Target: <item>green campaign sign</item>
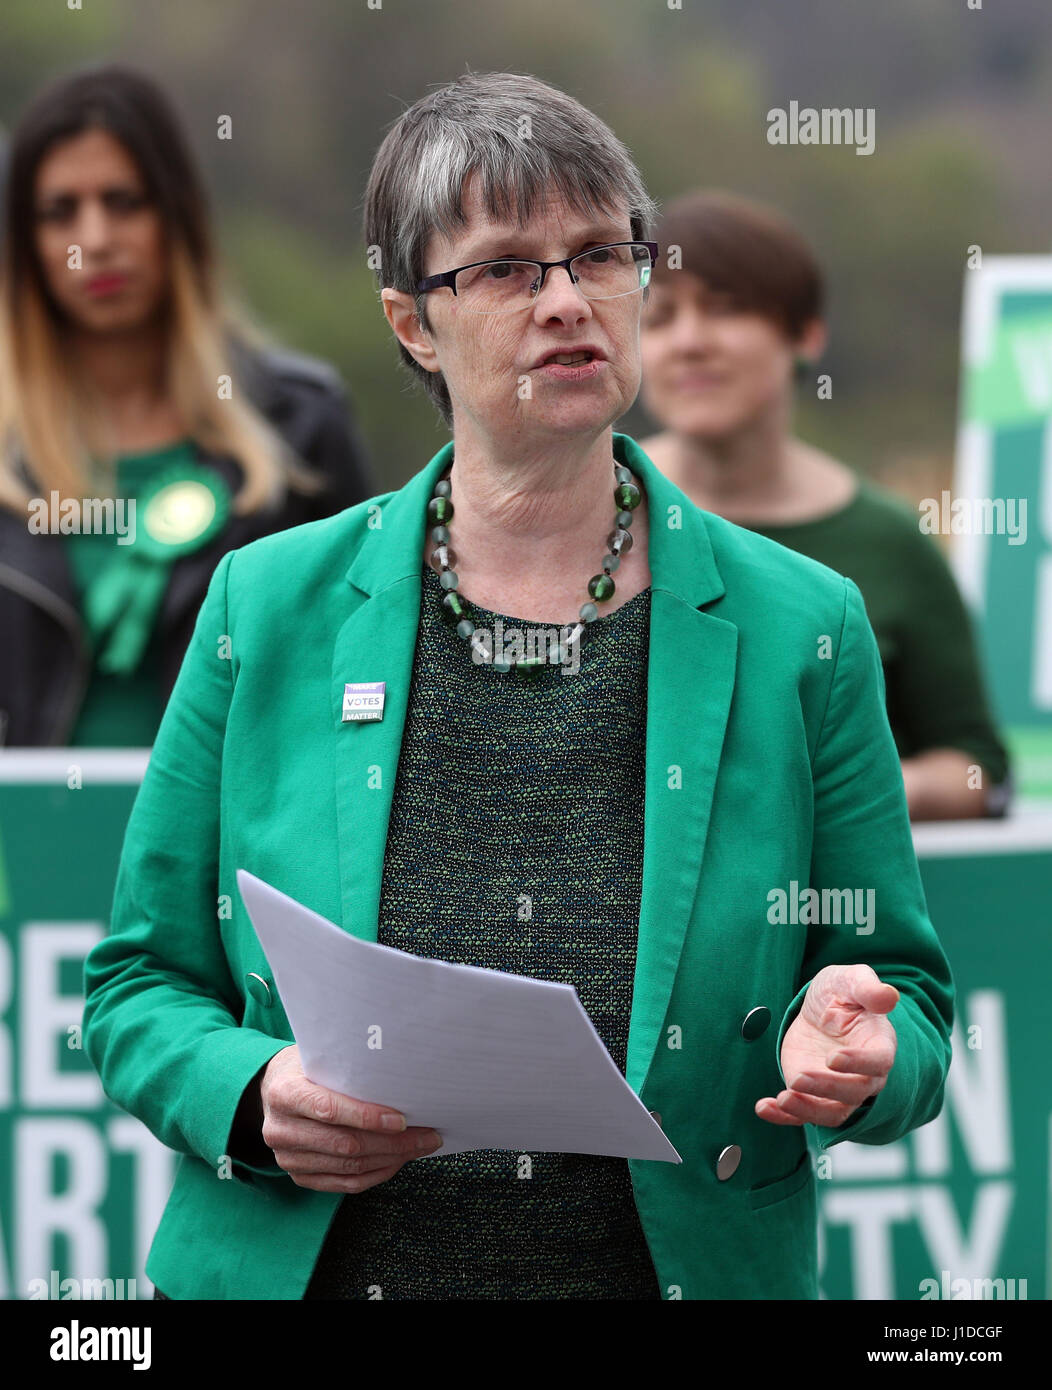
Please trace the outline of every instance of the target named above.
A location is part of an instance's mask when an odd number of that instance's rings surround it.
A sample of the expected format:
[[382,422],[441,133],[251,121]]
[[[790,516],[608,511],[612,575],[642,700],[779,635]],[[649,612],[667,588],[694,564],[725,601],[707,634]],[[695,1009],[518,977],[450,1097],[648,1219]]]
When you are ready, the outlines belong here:
[[1030,296],[1009,295],[997,306],[1004,311],[995,328],[991,353],[977,362],[965,381],[965,419],[993,427],[1006,427],[1039,423],[1048,419],[1052,409],[1052,304],[1029,308]]
[[978,621],[980,643],[997,713],[1014,757],[1018,790],[1031,797],[1052,797],[1052,257],[986,257],[980,267],[966,272],[962,334],[961,413],[954,476],[954,497],[991,516],[1007,510],[1025,516],[1025,525],[1013,538],[988,525],[954,537],[951,555],[957,579]]
[[815,1159],[819,1183],[821,1286],[824,1297],[864,1299],[1047,1299],[1051,1293],[1049,1203],[1052,1190],[1052,1089],[1047,1070],[1047,966],[1052,925],[1052,813],[997,823],[950,823],[915,827],[914,834],[930,915],[950,960],[957,991],[952,1061],[941,1115],[897,1143],[879,1146],[839,1144]]
[[[915,835],[931,916],[948,950],[960,997],[945,1109],[938,1119],[893,1146],[838,1145],[814,1159],[819,1180],[821,1287],[826,1298],[900,1298],[983,1296],[1048,1298],[1051,1091],[1047,1063],[1047,963],[1052,873],[1051,814],[1009,821],[917,827]],[[178,1158],[106,1099],[80,1044],[83,958],[107,928],[124,827],[147,760],[145,751],[9,750],[0,755],[0,1209],[0,1298],[150,1298],[144,1260],[171,1186]]]
[[124,830],[147,754],[71,750],[7,750],[0,758],[0,968],[0,1298],[150,1298],[153,1289],[145,1274],[145,1256],[171,1187],[177,1159],[137,1121],[110,1104],[80,1044],[83,960],[96,941],[105,935]]

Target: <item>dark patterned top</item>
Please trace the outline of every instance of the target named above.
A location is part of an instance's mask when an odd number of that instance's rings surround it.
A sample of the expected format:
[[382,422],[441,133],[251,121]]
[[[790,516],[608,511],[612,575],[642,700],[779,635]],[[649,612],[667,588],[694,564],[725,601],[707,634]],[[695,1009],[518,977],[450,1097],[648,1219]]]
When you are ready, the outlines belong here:
[[[473,662],[470,648],[441,615],[439,577],[424,565],[421,616],[409,702],[385,852],[377,940],[414,954],[572,984],[616,1064],[625,1071],[642,881],[645,737],[650,589],[585,629],[577,675],[549,663],[530,682]],[[627,1159],[564,1153],[521,1153],[493,1149],[410,1160],[388,1181],[342,1198],[305,1297],[340,1299],[658,1299],[661,1295],[634,1201]],[[471,605],[476,627],[518,627],[524,634],[545,628]]]

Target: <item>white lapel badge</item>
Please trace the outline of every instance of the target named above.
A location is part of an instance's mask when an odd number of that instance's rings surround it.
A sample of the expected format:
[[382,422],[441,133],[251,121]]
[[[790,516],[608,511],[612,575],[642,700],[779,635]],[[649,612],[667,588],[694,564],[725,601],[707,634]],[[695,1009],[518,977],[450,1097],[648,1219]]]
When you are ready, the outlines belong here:
[[378,721],[383,719],[386,682],[374,682],[372,683],[345,683],[342,714],[342,722]]

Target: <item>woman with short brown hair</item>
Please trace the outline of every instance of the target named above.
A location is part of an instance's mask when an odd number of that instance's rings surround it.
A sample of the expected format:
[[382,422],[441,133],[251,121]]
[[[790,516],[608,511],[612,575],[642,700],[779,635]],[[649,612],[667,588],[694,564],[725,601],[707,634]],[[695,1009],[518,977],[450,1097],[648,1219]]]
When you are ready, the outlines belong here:
[[969,617],[942,555],[900,501],[791,432],[794,381],[820,357],[826,341],[823,275],[816,256],[800,232],[771,209],[725,192],[706,191],[685,195],[668,205],[657,233],[665,253],[656,265],[642,328],[643,404],[662,431],[642,442],[655,463],[698,505],[827,565],[859,584],[881,651],[889,721],[896,740],[912,819],[1002,815],[1008,800],[1008,759],[990,714]]

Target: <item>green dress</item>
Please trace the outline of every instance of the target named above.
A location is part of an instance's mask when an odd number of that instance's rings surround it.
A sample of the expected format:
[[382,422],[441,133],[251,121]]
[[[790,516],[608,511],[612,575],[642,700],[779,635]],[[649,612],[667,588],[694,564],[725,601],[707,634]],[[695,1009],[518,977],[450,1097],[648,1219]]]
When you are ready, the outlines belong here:
[[[161,694],[159,641],[156,627],[137,667],[127,674],[105,673],[93,664],[90,682],[69,742],[72,747],[150,747],[153,743],[165,705]],[[116,460],[116,496],[135,499],[158,474],[197,461],[193,441],[185,440],[158,450],[120,455]],[[89,533],[64,537],[78,598],[83,608],[85,592],[107,566],[122,563],[132,546],[118,546],[116,535]]]
[[971,620],[952,575],[936,543],[920,531],[916,513],[882,489],[862,479],[855,495],[841,510],[816,520],[788,525],[741,524],[823,564],[855,581],[862,593],[869,619],[877,639],[885,677],[887,713],[900,757],[906,758],[934,747],[952,747],[968,753],[985,769],[991,785],[1003,784],[1008,776],[1008,757],[993,720],[985,688]]
[[[572,984],[617,1066],[625,1072],[642,880],[645,741],[650,589],[589,626],[582,639],[578,675],[547,664],[530,684],[473,662],[469,648],[438,612],[443,590],[435,573],[424,565],[421,621],[384,860],[377,941],[414,954]],[[485,1150],[411,1160],[384,1183],[342,1198],[304,1297],[311,1299],[393,1300],[659,1299],[661,1293],[636,1209],[627,1159],[579,1154]],[[498,615],[471,605],[475,626],[492,627]],[[504,616],[504,625],[534,630],[544,626]]]

